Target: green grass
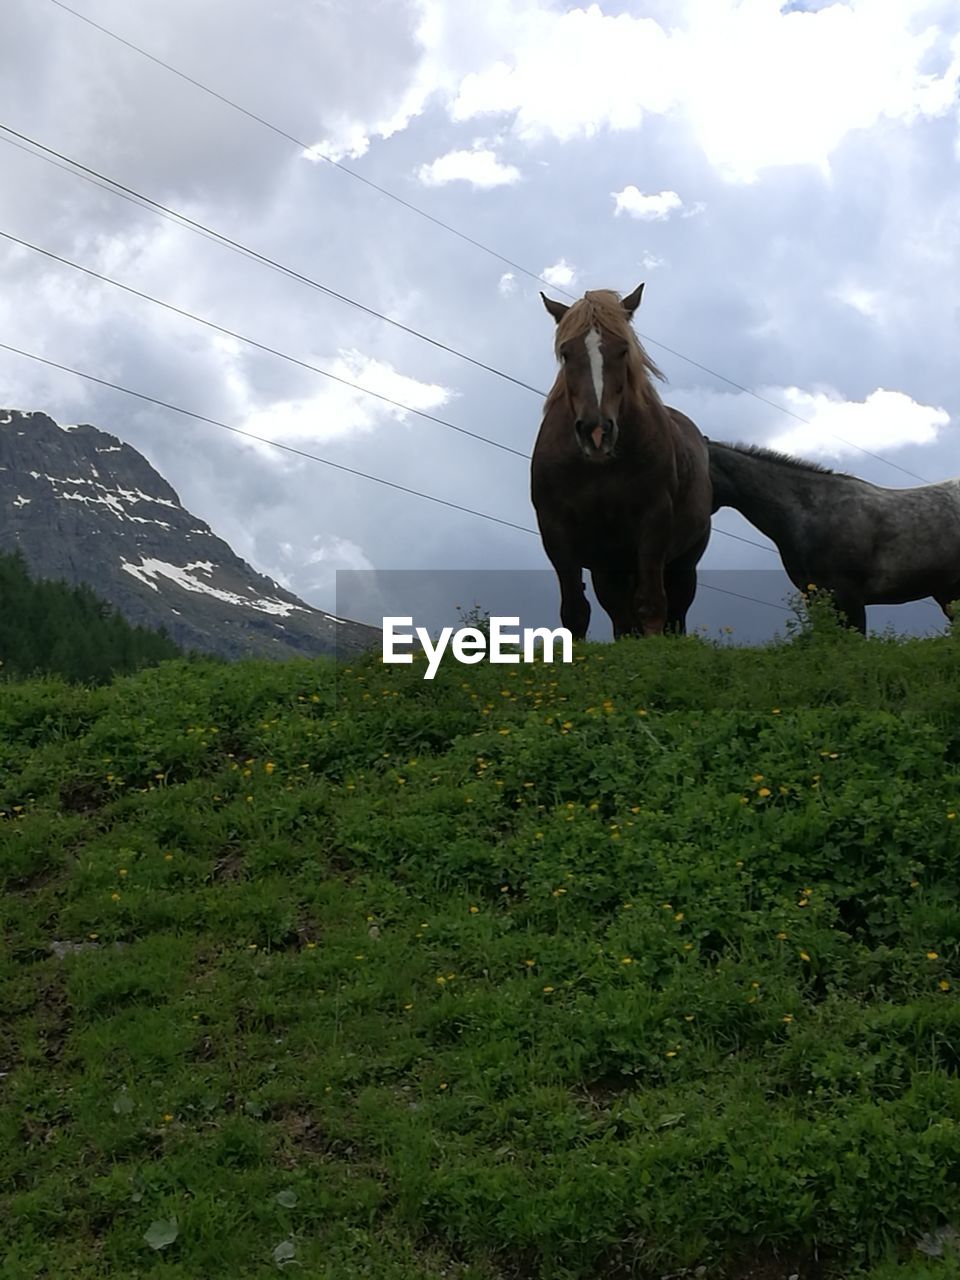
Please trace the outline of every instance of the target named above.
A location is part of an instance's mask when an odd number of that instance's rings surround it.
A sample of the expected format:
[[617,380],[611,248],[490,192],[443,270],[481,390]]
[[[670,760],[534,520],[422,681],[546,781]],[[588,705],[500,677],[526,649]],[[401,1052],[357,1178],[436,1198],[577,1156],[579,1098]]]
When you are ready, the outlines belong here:
[[913,1250],[923,1233],[960,1218],[960,645],[956,636],[909,642],[810,634],[771,650],[724,649],[695,639],[582,647],[572,667],[445,667],[431,684],[417,667],[173,663],[92,691],[53,681],[0,685],[0,866],[4,940],[0,978],[0,1256],[4,1277],[266,1277],[293,1259],[296,1274],[330,1279],[656,1277],[703,1265],[708,1277],[813,1275],[924,1280],[958,1275],[955,1264]]

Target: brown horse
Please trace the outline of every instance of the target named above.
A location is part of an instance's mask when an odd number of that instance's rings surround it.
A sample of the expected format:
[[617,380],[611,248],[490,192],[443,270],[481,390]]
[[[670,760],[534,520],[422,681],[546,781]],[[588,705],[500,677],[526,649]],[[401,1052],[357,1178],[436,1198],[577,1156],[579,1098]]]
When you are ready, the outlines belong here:
[[625,299],[610,290],[591,291],[570,307],[540,295],[557,324],[555,351],[561,367],[547,400],[531,463],[531,491],[544,548],[556,572],[561,589],[561,622],[579,640],[585,636],[591,615],[581,574],[589,568],[597,598],[613,623],[614,636],[684,632],[686,616],[697,589],[696,567],[709,541],[712,497],[707,443],[693,422],[680,412],[664,405],[651,379],[664,377],[642,347],[630,323],[642,296],[643,284]]

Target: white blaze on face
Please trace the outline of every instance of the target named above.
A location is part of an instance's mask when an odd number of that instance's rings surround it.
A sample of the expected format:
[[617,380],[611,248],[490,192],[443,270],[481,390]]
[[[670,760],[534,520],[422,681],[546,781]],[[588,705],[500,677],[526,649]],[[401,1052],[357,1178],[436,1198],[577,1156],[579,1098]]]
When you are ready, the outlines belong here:
[[601,349],[601,335],[597,330],[592,328],[586,336],[585,341],[597,403],[598,416],[601,412],[603,389],[603,361]]
[[596,449],[600,450],[603,437],[603,429],[599,421],[602,413],[603,391],[603,360],[601,348],[601,334],[595,329],[591,329],[585,339],[597,404],[598,423],[591,434]]

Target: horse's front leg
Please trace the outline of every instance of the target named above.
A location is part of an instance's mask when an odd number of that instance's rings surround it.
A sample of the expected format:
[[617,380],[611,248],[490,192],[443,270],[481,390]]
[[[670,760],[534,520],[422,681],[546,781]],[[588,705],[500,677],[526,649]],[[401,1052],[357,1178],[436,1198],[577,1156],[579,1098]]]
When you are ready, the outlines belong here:
[[557,575],[561,596],[560,616],[562,626],[571,632],[573,639],[582,640],[586,637],[591,614],[590,604],[586,597],[581,567],[567,537],[541,522],[541,535],[545,551]]
[[615,640],[627,635],[641,635],[641,629],[636,610],[636,575],[620,566],[592,570],[592,582],[598,601],[610,618]]
[[664,557],[660,555],[641,555],[639,567],[637,588],[635,594],[635,613],[638,620],[641,634],[645,636],[663,634],[666,626],[668,611],[668,603],[664,580]]
[[573,565],[561,571],[557,570],[561,593],[561,607],[560,612],[562,626],[571,632],[573,639],[582,640],[586,637],[591,613],[590,605],[586,595],[581,566]]

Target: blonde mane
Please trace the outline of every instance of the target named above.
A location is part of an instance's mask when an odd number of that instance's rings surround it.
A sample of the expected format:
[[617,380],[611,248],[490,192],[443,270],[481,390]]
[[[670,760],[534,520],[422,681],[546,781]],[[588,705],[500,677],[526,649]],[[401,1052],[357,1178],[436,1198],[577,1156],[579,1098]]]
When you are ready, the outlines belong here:
[[[630,318],[623,308],[620,295],[612,290],[593,290],[585,293],[583,298],[570,306],[557,325],[555,349],[559,359],[559,349],[562,343],[583,336],[594,328],[628,343],[628,382],[640,398],[652,405],[662,403],[651,378],[664,379],[664,375],[645,351],[630,323]],[[562,367],[548,398],[548,405],[562,393],[563,383]]]

